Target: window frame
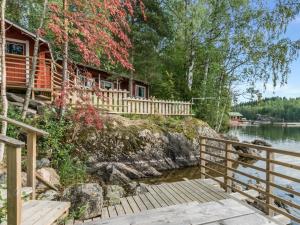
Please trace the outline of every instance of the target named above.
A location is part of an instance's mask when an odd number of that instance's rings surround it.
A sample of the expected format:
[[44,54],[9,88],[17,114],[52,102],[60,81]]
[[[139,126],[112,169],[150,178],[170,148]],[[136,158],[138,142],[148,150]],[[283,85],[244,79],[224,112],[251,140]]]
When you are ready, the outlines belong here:
[[[140,85],[136,85],[135,92],[135,97],[142,98],[146,98],[146,86]],[[139,88],[141,88],[144,90],[143,94],[144,92],[144,96],[139,96]]]
[[[25,51],[26,61],[26,84],[28,84],[29,77],[30,65],[29,56],[30,58],[29,47],[29,41],[27,40],[23,40],[12,38],[6,38],[6,42],[13,42],[25,44],[26,48],[25,49],[26,53]],[[8,54],[10,53],[5,53]],[[9,54],[12,55],[14,54]]]
[[[112,90],[114,89],[114,83],[110,81],[102,80],[101,81],[101,86],[103,89]],[[112,86],[110,88],[106,88],[105,85],[105,84],[109,84]]]

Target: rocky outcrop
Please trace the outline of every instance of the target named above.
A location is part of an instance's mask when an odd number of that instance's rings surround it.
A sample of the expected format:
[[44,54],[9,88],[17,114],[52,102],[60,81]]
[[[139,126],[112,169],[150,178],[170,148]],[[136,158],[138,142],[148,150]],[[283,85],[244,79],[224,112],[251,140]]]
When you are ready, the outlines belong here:
[[69,201],[71,202],[71,211],[77,212],[77,215],[78,219],[87,219],[96,217],[101,215],[101,213],[103,205],[103,192],[102,188],[99,184],[95,183],[89,183],[85,184],[80,184],[72,186],[66,189],[65,190],[63,194],[62,200]]
[[[141,120],[134,120],[118,116],[111,116],[105,119],[104,129],[98,131],[94,129],[86,127],[82,127],[78,130],[74,131],[75,133],[73,140],[80,152],[88,157],[88,168],[93,172],[97,171],[98,175],[102,175],[105,162],[121,162],[130,167],[129,169],[120,168],[121,164],[114,164],[111,169],[114,173],[113,180],[116,176],[121,179],[118,170],[127,177],[137,179],[141,177],[156,176],[161,175],[160,171],[196,165],[198,164],[199,150],[199,139],[200,135],[218,138],[219,134],[212,129],[205,123],[194,118],[188,118],[177,120],[171,118],[157,117]],[[225,152],[207,147],[207,151],[212,152],[216,155],[224,156]],[[207,143],[217,147],[224,147],[224,145],[210,141]],[[207,155],[208,160],[216,161],[220,160],[219,158]]]

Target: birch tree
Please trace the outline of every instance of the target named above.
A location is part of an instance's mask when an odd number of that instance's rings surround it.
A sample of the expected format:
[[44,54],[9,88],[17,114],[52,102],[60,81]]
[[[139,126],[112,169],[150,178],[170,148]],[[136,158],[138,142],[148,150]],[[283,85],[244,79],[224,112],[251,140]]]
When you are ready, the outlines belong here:
[[[8,112],[8,103],[6,93],[6,63],[5,59],[6,49],[6,33],[5,20],[6,0],[2,0],[1,5],[1,32],[0,30],[1,35],[0,40],[0,48],[1,68],[1,91],[2,111],[2,115],[6,117]],[[0,162],[4,161],[3,160],[4,152],[4,147],[5,147],[4,143],[0,143]],[[6,135],[7,129],[7,122],[3,121],[2,123],[1,132],[2,135]]]
[[41,35],[41,31],[44,25],[44,21],[46,16],[48,1],[49,0],[44,0],[43,9],[41,17],[39,26],[37,30],[36,29],[36,34],[34,47],[34,51],[32,61],[32,67],[30,71],[25,97],[23,106],[22,111],[22,119],[25,119],[28,109],[30,99],[34,86],[34,84],[39,55],[38,56],[39,51]]

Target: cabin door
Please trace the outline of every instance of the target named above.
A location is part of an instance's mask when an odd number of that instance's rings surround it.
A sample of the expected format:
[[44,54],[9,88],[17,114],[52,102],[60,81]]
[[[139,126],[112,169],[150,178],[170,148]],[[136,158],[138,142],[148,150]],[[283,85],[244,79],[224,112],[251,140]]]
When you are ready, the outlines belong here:
[[11,41],[8,39],[6,43],[6,58],[7,84],[8,86],[19,87],[26,87],[26,82],[28,66],[28,59],[26,58],[27,52],[26,43],[24,43],[16,41]]

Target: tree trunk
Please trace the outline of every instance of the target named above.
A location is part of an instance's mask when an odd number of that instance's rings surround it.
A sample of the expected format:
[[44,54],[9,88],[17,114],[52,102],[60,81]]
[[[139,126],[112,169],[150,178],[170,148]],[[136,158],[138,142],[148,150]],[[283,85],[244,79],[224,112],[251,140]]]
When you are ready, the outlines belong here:
[[206,96],[206,89],[208,77],[209,67],[210,59],[208,58],[206,58],[205,62],[204,77],[203,82],[202,93],[202,97],[205,98]]
[[[63,62],[62,81],[61,99],[62,105],[61,103],[60,114],[60,115],[61,120],[64,115],[66,106],[65,104],[65,100],[67,92],[68,80],[68,54],[69,48],[68,29],[68,21],[66,17],[65,16],[64,23],[64,27],[65,37],[63,49]],[[68,4],[67,0],[64,0],[64,11],[66,12],[68,9]]]
[[[6,37],[5,18],[6,0],[2,0],[1,7],[1,27],[0,48],[1,68],[1,90],[2,110],[2,115],[6,117],[7,116],[8,108],[8,103],[6,93],[6,63],[5,59],[6,49]],[[4,143],[0,143],[0,162],[4,161],[3,160],[4,152],[4,147],[5,147]],[[7,129],[7,122],[2,122],[1,134],[6,135]]]
[[40,34],[40,30],[41,30],[44,24],[44,20],[46,15],[46,11],[48,2],[48,0],[44,0],[44,6],[42,14],[42,16],[40,19],[40,24],[38,29],[37,29],[34,47],[34,51],[33,55],[31,72],[30,73],[29,77],[28,84],[24,101],[22,112],[22,119],[25,119],[28,109],[30,98],[32,91],[34,87],[35,76],[37,65],[38,56],[39,50]]
[[222,72],[220,79],[218,94],[217,100],[216,113],[215,128],[216,130],[218,126],[218,124],[220,111],[221,97],[223,85],[224,74]]
[[193,80],[193,73],[195,62],[195,51],[192,49],[191,51],[190,62],[187,73],[188,85],[188,87],[190,91],[192,90]]

